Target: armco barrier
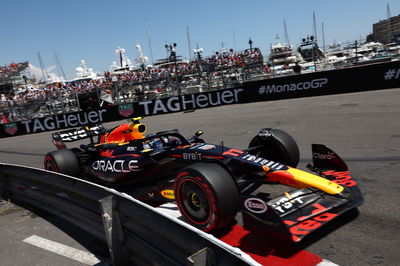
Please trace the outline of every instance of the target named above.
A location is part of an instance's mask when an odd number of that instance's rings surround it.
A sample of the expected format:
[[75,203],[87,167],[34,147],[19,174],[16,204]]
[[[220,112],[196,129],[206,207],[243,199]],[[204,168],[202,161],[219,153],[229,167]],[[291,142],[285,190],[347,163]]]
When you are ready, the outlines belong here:
[[288,98],[305,97],[354,92],[395,88],[400,88],[400,60],[391,62],[358,66],[347,68],[274,78],[267,79],[244,83],[241,87],[171,97],[153,100],[130,103],[110,107],[46,117],[0,125],[0,138],[8,137],[83,126],[83,125],[114,121],[137,116],[149,116],[224,105],[284,99]]
[[22,203],[41,209],[54,214],[82,229],[102,241],[109,247],[111,259],[114,265],[259,265],[244,253],[197,229],[179,220],[172,218],[141,202],[123,193],[92,183],[72,177],[35,168],[8,164],[0,163],[0,196],[17,204]]

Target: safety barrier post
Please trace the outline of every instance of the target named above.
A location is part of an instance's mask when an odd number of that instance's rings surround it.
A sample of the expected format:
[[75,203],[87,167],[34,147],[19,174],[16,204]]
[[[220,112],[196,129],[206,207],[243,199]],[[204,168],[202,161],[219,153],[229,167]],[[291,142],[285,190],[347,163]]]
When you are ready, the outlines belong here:
[[102,218],[108,246],[113,265],[129,265],[129,257],[127,254],[125,246],[125,239],[122,228],[121,223],[120,217],[118,211],[118,206],[117,199],[112,195],[99,200],[100,206],[102,213]]
[[212,249],[207,247],[205,248],[204,248],[192,255],[188,257],[188,262],[191,264],[188,264],[194,266],[213,265],[217,265],[215,258],[215,255]]
[[7,200],[8,198],[7,187],[8,187],[7,183],[8,183],[6,178],[4,174],[0,172],[0,198]]

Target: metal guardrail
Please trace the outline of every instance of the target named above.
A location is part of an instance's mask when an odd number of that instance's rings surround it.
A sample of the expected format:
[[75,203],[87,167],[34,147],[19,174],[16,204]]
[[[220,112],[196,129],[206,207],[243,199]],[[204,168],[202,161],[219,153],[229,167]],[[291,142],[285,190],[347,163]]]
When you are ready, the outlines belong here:
[[110,252],[110,256],[114,265],[259,265],[254,260],[238,249],[230,246],[214,237],[195,228],[177,219],[168,216],[148,205],[135,199],[128,195],[84,180],[36,168],[0,163],[0,194],[2,198],[8,199],[17,204],[22,203],[47,211],[82,229],[107,244]]

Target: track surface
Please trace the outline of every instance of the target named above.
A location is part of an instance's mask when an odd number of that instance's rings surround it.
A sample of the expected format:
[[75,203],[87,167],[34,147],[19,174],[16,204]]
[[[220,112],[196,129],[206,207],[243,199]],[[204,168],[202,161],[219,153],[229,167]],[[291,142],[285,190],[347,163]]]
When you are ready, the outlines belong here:
[[[151,132],[155,132],[168,129],[178,128],[184,136],[190,137],[198,128],[205,132],[204,139],[211,143],[218,143],[223,139],[224,145],[239,148],[245,148],[252,137],[263,127],[273,127],[283,129],[292,135],[298,143],[301,153],[301,169],[311,160],[311,143],[321,143],[329,146],[345,159],[353,175],[357,180],[365,198],[365,203],[359,209],[359,213],[350,213],[334,225],[326,228],[318,234],[312,236],[300,246],[286,246],[291,250],[305,249],[340,265],[398,265],[398,248],[400,244],[400,195],[400,185],[398,181],[400,170],[400,89],[387,90],[286,100],[211,108],[188,113],[180,113],[149,117],[144,120]],[[38,167],[42,167],[43,154],[54,149],[50,140],[52,135],[48,132],[0,140],[0,161]],[[1,264],[8,265],[25,260],[12,253],[5,254],[4,242],[0,246]],[[6,236],[17,225],[13,224],[0,224],[0,236]],[[35,227],[49,235],[60,233],[55,230],[47,230],[38,223]],[[104,125],[110,127],[119,124],[115,122]],[[73,245],[72,240],[67,237],[66,241]],[[35,232],[24,232],[20,234],[34,234]],[[41,258],[39,250],[35,257]],[[18,245],[12,241],[7,244]],[[289,256],[284,251],[282,256]],[[57,261],[62,264],[62,260]]]

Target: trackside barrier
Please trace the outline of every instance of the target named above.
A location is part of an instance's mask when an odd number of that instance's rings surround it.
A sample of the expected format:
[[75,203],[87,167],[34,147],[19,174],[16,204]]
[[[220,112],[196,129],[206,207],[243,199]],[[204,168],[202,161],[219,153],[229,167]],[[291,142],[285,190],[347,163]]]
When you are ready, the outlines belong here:
[[384,63],[365,65],[347,68],[278,77],[246,82],[235,88],[217,90],[150,100],[145,100],[138,102],[125,103],[118,105],[44,117],[0,125],[0,139],[15,136],[84,126],[90,124],[94,124],[121,120],[134,117],[159,115],[177,112],[185,112],[197,109],[214,107],[223,105],[238,104],[286,99],[290,98],[309,97],[325,95],[395,88],[400,88],[400,60]]
[[51,213],[80,228],[108,245],[113,265],[255,265],[259,265],[245,253],[224,243],[216,238],[193,227],[177,219],[168,216],[148,205],[133,198],[127,194],[80,179],[36,168],[10,164],[0,163],[0,191],[2,199],[8,199],[17,204],[22,203]]

